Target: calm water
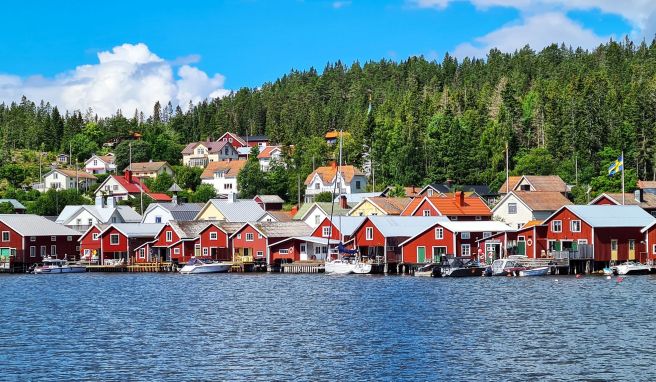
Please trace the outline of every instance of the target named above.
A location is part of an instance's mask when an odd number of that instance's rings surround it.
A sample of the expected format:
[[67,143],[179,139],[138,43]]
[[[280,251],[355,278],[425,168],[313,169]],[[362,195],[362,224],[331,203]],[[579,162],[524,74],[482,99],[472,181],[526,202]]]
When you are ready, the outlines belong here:
[[431,279],[392,276],[258,275],[230,274],[185,276],[170,274],[82,274],[78,275],[0,275],[2,298],[0,340],[0,379],[15,380],[395,380],[655,380],[656,276],[629,276],[621,283],[601,277]]

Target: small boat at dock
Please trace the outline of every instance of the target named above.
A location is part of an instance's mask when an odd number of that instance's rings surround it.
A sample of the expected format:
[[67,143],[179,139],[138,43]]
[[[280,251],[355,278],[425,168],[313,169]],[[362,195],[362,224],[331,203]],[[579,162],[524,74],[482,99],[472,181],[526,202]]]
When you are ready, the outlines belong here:
[[629,261],[614,267],[614,270],[617,275],[642,275],[651,273],[651,267],[640,263]]
[[532,268],[524,269],[519,271],[519,276],[522,277],[537,276],[541,276],[548,275],[549,271],[549,267],[535,267],[537,268]]
[[496,259],[492,265],[492,276],[507,276],[509,275],[514,276],[518,275],[520,271],[528,269],[522,266],[513,258]]
[[472,260],[468,257],[460,258],[462,257],[442,257],[441,272],[441,277],[478,277],[482,276],[486,268],[482,266],[477,262]]
[[82,273],[86,272],[86,266],[82,264],[72,263],[65,260],[54,258],[47,257],[43,259],[43,263],[34,267],[33,274],[52,274],[75,273]]
[[441,271],[440,264],[436,263],[430,263],[420,267],[414,272],[414,276],[419,277],[437,277],[441,275]]
[[182,267],[179,272],[182,274],[191,274],[214,273],[224,273],[230,271],[231,264],[223,262],[216,262],[209,260],[194,258],[192,258],[189,262]]

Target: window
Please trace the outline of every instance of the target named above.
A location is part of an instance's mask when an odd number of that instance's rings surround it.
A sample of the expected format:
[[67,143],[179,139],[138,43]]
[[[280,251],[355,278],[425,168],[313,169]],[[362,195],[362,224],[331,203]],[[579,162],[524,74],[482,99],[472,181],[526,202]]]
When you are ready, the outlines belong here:
[[360,181],[356,181],[356,189],[360,189],[361,187],[361,183]]
[[433,189],[429,188],[427,191],[427,195],[430,197],[434,196],[433,195]]
[[110,191],[111,188],[110,185],[106,185],[105,187],[105,191]]
[[573,220],[571,221],[570,222],[570,231],[573,232],[581,232],[581,221],[579,220]]
[[616,239],[611,239],[611,251],[617,251],[618,247],[618,240]]
[[93,165],[96,166],[97,166],[98,162],[95,158],[93,161]]
[[210,232],[210,240],[217,240],[218,238],[218,233],[216,232]]
[[224,173],[222,172],[224,171],[218,171],[214,173],[214,177],[217,178],[222,178]]
[[167,231],[166,234],[166,242],[172,242],[173,240],[172,231]]
[[[31,246],[30,249],[30,257],[36,257],[36,246]],[[656,252],[656,251],[654,252],[655,254]]]
[[93,233],[92,236],[92,240],[97,241],[99,236],[99,234],[97,233]]
[[261,233],[258,233],[258,239],[262,239],[263,237]]
[[10,232],[8,231],[2,231],[2,241],[4,242],[6,242],[10,241]]
[[289,249],[285,248],[286,249],[280,249],[279,252],[281,255],[285,255],[289,254]]
[[320,183],[315,183],[315,189],[318,190],[320,189]]
[[508,214],[517,214],[517,203],[508,203]]
[[426,209],[422,211],[422,216],[431,216],[430,210]]
[[208,256],[209,252],[209,250],[206,246],[204,249],[203,247],[203,256]]
[[492,236],[492,232],[483,232],[483,238],[488,238]]
[[57,237],[56,239],[56,236],[51,236],[51,241],[56,241]]
[[233,138],[229,138],[228,140],[231,144],[233,142]]
[[331,235],[331,226],[326,226],[322,227],[322,237],[330,237]]
[[233,189],[233,184],[231,183],[225,183],[224,185],[224,189],[231,189],[229,190]]
[[93,225],[93,219],[91,218],[88,219],[88,224],[89,226]]
[[46,251],[46,246],[41,246],[40,249],[40,253],[41,257],[45,257],[47,252]]
[[366,240],[373,240],[373,227],[367,227],[366,230]]
[[118,191],[119,188],[118,185],[113,185],[113,189],[114,191]]
[[31,242],[35,242],[36,241],[36,237],[35,236],[31,236],[30,239]]
[[174,247],[173,253],[176,254],[180,254],[180,248],[176,247],[175,249]]
[[56,257],[57,252],[56,247],[56,245],[51,245],[51,249],[50,254],[52,257]]
[[161,216],[156,216],[155,219],[155,223],[161,223],[162,221],[162,220]]
[[461,244],[461,256],[470,256],[471,254],[471,249],[470,244]]
[[81,219],[79,218],[77,219],[76,220],[76,225],[79,225],[77,226],[81,225]]
[[241,233],[240,233],[238,234],[237,235],[237,239],[241,239]]
[[461,239],[465,240],[470,239],[470,232],[462,232],[461,235]]
[[578,245],[587,245],[588,243],[587,239],[580,239],[577,241]]
[[443,228],[439,227],[440,228],[435,228],[435,239],[439,239],[437,240],[443,239]]
[[119,243],[119,235],[117,234],[111,234],[110,237],[110,244],[113,245],[118,245]]
[[257,251],[256,253],[256,257],[263,257],[263,251]]
[[53,179],[58,179],[58,173],[54,172],[56,173],[53,173]]
[[560,220],[556,220],[552,221],[552,231],[555,232],[561,232],[562,230],[562,221]]
[[450,220],[455,221],[459,220],[458,219],[458,216],[452,216],[451,215]]
[[652,249],[652,253],[655,254],[656,254],[656,244],[653,244]]
[[140,250],[139,248],[139,258],[144,259],[145,257],[145,248],[141,248]]
[[67,236],[67,241],[72,241],[72,236]]
[[316,215],[315,218],[315,224],[318,225],[320,224],[320,215]]
[[254,234],[252,233],[246,233],[245,238],[246,241],[254,241]]

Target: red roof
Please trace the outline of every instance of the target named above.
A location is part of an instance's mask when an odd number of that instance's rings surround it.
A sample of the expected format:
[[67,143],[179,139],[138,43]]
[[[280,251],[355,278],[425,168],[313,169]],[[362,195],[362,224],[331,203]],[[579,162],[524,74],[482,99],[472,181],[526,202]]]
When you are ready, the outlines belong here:
[[172,199],[169,195],[162,193],[148,193],[147,195],[154,200],[159,201],[171,201]]
[[128,180],[123,176],[111,175],[111,177],[117,181],[128,193],[140,193],[142,188],[144,192],[149,193],[150,191],[146,185],[140,181],[135,177],[132,178],[132,182],[128,182]]
[[403,216],[410,216],[419,206],[424,200],[428,200],[442,215],[451,216],[491,216],[492,213],[489,207],[477,196],[463,196],[462,203],[461,205],[456,199],[460,195],[454,192],[453,196],[443,197],[417,197],[412,200],[401,214]]

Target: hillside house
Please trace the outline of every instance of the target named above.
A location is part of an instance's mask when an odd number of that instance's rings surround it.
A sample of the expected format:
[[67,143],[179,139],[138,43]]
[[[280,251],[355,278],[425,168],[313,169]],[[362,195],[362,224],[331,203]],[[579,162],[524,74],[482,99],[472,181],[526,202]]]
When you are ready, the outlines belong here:
[[339,174],[337,171],[337,166],[334,162],[329,166],[325,166],[319,167],[308,176],[304,183],[306,187],[305,196],[305,202],[308,203],[313,201],[317,194],[324,192],[329,192],[335,196],[344,194],[345,195],[365,192],[367,185],[367,179],[363,172],[356,167],[349,165],[341,166]]
[[210,141],[204,142],[194,142],[187,145],[182,151],[183,161],[183,165],[193,167],[207,167],[208,163],[230,160],[238,160],[238,152],[232,144],[226,141],[218,141],[216,142]]
[[90,174],[96,175],[116,172],[115,157],[113,154],[110,153],[102,156],[94,154],[88,159],[84,162],[84,171]]
[[174,174],[173,169],[167,162],[163,161],[155,162],[152,161],[148,162],[140,162],[132,163],[125,169],[132,171],[132,175],[135,177],[142,178],[148,177],[149,178],[155,178],[160,175],[165,173],[171,176],[175,175]]
[[571,203],[560,191],[545,192],[523,191],[512,191],[506,194],[492,210],[494,219],[504,222],[514,228],[519,229],[530,221],[536,220],[543,221],[560,208]]
[[96,196],[94,205],[66,205],[54,222],[61,224],[79,232],[84,232],[94,225],[101,224],[124,223],[137,223],[141,221],[141,216],[132,207],[123,205],[118,205],[113,197]]
[[43,178],[43,188],[38,190],[44,192],[50,189],[63,190],[77,189],[81,191],[88,191],[96,182],[96,177],[84,171],[56,168],[45,174]]
[[225,161],[209,162],[201,175],[201,184],[211,184],[219,195],[239,194],[237,177],[242,168],[246,165],[247,160],[229,160]]

